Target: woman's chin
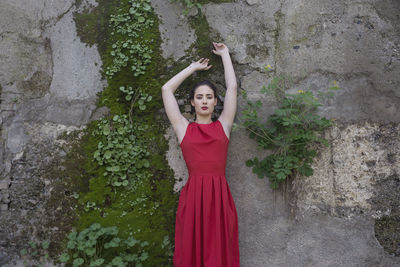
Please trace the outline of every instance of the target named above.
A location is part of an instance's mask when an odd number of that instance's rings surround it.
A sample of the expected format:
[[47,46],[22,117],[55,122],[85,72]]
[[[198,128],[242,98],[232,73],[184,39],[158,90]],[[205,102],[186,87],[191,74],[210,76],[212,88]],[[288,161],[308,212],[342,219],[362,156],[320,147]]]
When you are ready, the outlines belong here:
[[197,113],[200,115],[205,116],[212,114],[209,109],[205,110],[201,110]]

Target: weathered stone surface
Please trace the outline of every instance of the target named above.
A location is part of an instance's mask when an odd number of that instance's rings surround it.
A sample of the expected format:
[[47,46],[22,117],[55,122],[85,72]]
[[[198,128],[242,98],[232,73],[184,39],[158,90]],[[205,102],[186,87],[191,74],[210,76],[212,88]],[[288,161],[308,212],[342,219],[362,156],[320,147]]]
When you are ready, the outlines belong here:
[[3,189],[8,189],[11,182],[10,180],[3,180],[1,181],[0,182],[0,190]]
[[[227,179],[238,210],[241,266],[400,266],[400,259],[385,252],[385,238],[396,245],[398,235],[390,234],[390,228],[398,226],[399,202],[399,180],[400,64],[400,5],[398,1],[264,1],[249,0],[204,5],[202,10],[213,32],[220,36],[230,50],[241,90],[246,90],[250,100],[261,100],[264,104],[259,113],[265,121],[277,105],[275,99],[258,91],[270,82],[274,74],[286,73],[296,77],[296,83],[286,90],[290,94],[300,89],[316,92],[330,86],[335,80],[343,90],[337,91],[334,98],[324,100],[318,114],[341,121],[341,126],[331,129],[326,135],[332,146],[322,150],[314,165],[314,175],[310,177],[299,177],[282,191],[272,191],[268,179],[258,179],[243,162],[255,156],[262,158],[271,152],[260,151],[244,129],[240,128],[231,134],[228,154]],[[57,238],[61,229],[53,223],[65,214],[67,208],[58,203],[49,203],[49,198],[56,190],[53,184],[54,177],[46,177],[46,170],[64,156],[65,141],[56,139],[63,133],[72,131],[94,119],[100,118],[109,111],[105,108],[94,111],[96,95],[105,84],[100,75],[101,62],[95,46],[88,47],[79,41],[72,18],[72,12],[78,10],[73,0],[63,1],[37,0],[8,0],[0,2],[0,71],[2,143],[0,153],[2,177],[0,181],[1,196],[0,211],[0,266],[23,266],[23,260],[18,259],[20,246],[28,241],[29,236],[44,234]],[[157,0],[152,5],[160,18],[163,56],[175,61],[187,56],[185,51],[195,41],[196,37],[181,9],[180,4]],[[173,129],[169,128],[166,135],[170,145],[167,157],[177,179],[174,190],[179,191],[186,181],[188,173]],[[239,95],[237,123],[247,103]],[[222,86],[224,76],[217,74],[210,76]],[[96,5],[96,1],[84,1],[82,6]],[[264,66],[272,65],[272,72],[264,72]],[[2,183],[12,176],[11,187]],[[192,121],[193,115],[184,111],[185,117]],[[381,222],[387,217],[390,226]],[[397,249],[393,244],[391,253]]]
[[186,182],[188,177],[188,173],[183,157],[178,140],[174,132],[172,126],[166,130],[165,138],[169,141],[169,145],[170,149],[168,151],[166,156],[169,164],[174,171],[176,180],[177,180],[175,184],[174,189],[176,192],[180,190]]
[[[286,93],[294,93],[298,90],[322,91],[326,93],[335,81],[341,90],[336,91],[333,98],[319,99],[323,105],[317,111],[319,115],[344,123],[332,129],[327,136],[332,144],[331,148],[323,149],[315,160],[314,176],[305,178],[299,177],[282,192],[270,190],[268,179],[258,179],[244,163],[249,158],[266,156],[269,152],[258,150],[256,144],[248,138],[244,128],[232,132],[228,154],[227,177],[239,216],[239,234],[241,258],[241,266],[400,266],[400,259],[387,254],[374,234],[374,221],[390,213],[398,214],[398,175],[398,168],[394,166],[398,159],[399,139],[393,135],[378,135],[388,131],[385,123],[400,123],[399,79],[400,75],[399,38],[400,20],[397,15],[400,9],[399,4],[394,1],[335,2],[329,1],[299,1],[290,2],[268,1],[237,1],[233,3],[207,4],[202,9],[212,30],[218,33],[230,50],[241,91],[245,90],[250,101],[261,100],[260,117],[266,120],[278,104],[272,96],[260,93],[262,86],[267,85],[275,74],[285,73],[294,77],[294,83],[286,89]],[[177,176],[176,186],[178,191],[184,185],[187,173],[182,157],[178,156],[181,152],[172,129],[169,130],[170,148],[167,157]],[[241,114],[246,105],[245,99],[239,96],[236,123],[240,122]],[[163,36],[165,44],[172,37],[172,29],[167,36]],[[382,136],[382,144],[376,144],[376,136]],[[263,70],[268,64],[272,67],[270,72]],[[398,131],[398,125],[394,124],[392,132]]]
[[246,0],[246,2],[250,5],[254,5],[258,3],[260,1],[258,0]]
[[[366,122],[365,124],[344,126],[331,128],[325,138],[329,139],[330,146],[320,151],[320,156],[315,159],[313,167],[315,171],[312,176],[299,178],[296,182],[297,204],[301,210],[310,210],[316,213],[326,213],[336,216],[344,216],[349,217],[359,214],[369,215],[373,218],[379,218],[384,215],[390,215],[395,206],[377,202],[383,195],[375,198],[372,203],[373,197],[384,181],[396,174],[400,173],[399,161],[400,157],[400,128],[395,126],[392,130],[390,125],[382,126]],[[383,139],[389,140],[386,134],[391,131],[395,133],[391,137],[392,146],[388,145]],[[391,200],[400,205],[400,194],[397,199]],[[389,190],[386,194],[392,194]],[[400,211],[397,207],[396,212]]]
[[[286,73],[296,77],[304,77],[308,82],[313,78],[309,75],[316,74],[317,78],[313,81],[321,84],[320,90],[328,87],[318,80],[328,78],[340,81],[339,85],[345,90],[337,95],[334,103],[329,109],[334,112],[336,117],[349,122],[368,119],[385,122],[400,122],[400,112],[398,103],[400,80],[400,53],[398,27],[398,18],[393,15],[393,10],[399,10],[399,4],[394,2],[382,4],[344,2],[314,1],[294,1],[283,4],[267,2],[252,6],[244,5],[242,3],[208,4],[204,8],[210,26],[221,35],[238,63],[245,64],[260,70],[268,64],[275,66],[276,71]],[[389,15],[381,15],[382,10],[387,11]],[[266,57],[264,50],[272,51]],[[252,46],[256,52],[251,54]],[[259,30],[262,26],[267,30]],[[392,11],[388,10],[391,5]]]
[[[56,138],[65,132],[80,129],[76,127],[87,124],[92,118],[105,113],[100,112],[92,117],[98,92],[102,90],[105,84],[100,75],[101,61],[96,46],[88,47],[78,39],[72,13],[80,10],[73,0],[63,1],[51,1],[47,0],[31,1],[24,0],[8,1],[0,1],[0,56],[1,60],[0,71],[1,117],[1,138],[0,157],[1,161],[0,196],[0,250],[6,255],[0,257],[0,266],[25,266],[19,252],[29,240],[36,240],[45,236],[58,240],[62,233],[70,229],[53,228],[56,222],[67,222],[66,210],[58,210],[50,205],[55,205],[63,199],[53,200],[54,196],[63,193],[53,185],[60,177],[49,177],[53,165],[65,155],[64,144]],[[81,6],[96,5],[95,1],[84,0]]]
[[251,67],[261,69],[268,64],[275,65],[275,45],[276,41],[275,34],[277,27],[275,18],[276,12],[280,10],[281,5],[280,1],[264,1],[258,5],[250,6],[244,2],[213,4],[207,4],[202,8],[211,27],[220,34],[233,56],[236,62],[242,64],[247,64]]
[[[269,104],[268,105],[264,105],[259,109],[259,113],[262,120],[266,121],[269,115],[271,115],[278,104],[276,100],[272,95],[268,95],[260,92],[263,86],[266,86],[272,79],[265,74],[257,71],[254,71],[246,75],[243,75],[241,79],[241,88],[246,91],[247,95],[247,99],[251,101],[255,101],[259,100],[264,102]],[[247,106],[247,102],[245,98],[239,96],[238,101],[238,106],[237,113],[241,114],[243,110]],[[238,121],[240,116],[237,116]]]
[[[159,29],[161,36],[164,40],[161,47],[164,58],[171,58],[174,60],[178,60],[183,57],[186,56],[185,52],[196,39],[197,38],[193,29],[190,28],[185,18],[182,14],[182,5],[179,1],[174,2],[161,0],[155,0],[150,2],[158,16],[160,20]],[[189,15],[195,15],[193,12]]]

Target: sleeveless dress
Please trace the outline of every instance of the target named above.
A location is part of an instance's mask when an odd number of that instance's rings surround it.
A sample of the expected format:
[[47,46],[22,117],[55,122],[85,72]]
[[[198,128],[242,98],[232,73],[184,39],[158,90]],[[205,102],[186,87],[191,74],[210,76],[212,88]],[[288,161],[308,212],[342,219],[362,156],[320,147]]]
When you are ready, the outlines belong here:
[[228,185],[225,175],[226,162],[229,140],[220,121],[218,120],[208,124],[200,124],[192,121],[187,127],[186,132],[180,146],[189,174],[188,180],[181,190],[176,216],[175,235],[175,244],[173,262],[173,267],[239,267],[238,218],[235,204]]

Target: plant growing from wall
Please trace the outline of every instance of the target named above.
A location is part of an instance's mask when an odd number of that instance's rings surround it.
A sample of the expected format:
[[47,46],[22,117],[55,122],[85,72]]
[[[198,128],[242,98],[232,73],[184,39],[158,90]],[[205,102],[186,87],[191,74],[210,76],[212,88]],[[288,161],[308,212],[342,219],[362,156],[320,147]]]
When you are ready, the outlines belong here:
[[152,100],[152,96],[145,92],[141,88],[137,88],[135,91],[131,86],[122,86],[118,89],[126,94],[125,99],[125,100],[130,101],[129,120],[132,124],[133,123],[133,119],[132,118],[135,108],[138,108],[138,110],[142,111],[146,110],[146,103],[150,102]]
[[109,78],[111,78],[123,68],[130,66],[134,76],[138,76],[145,73],[146,67],[151,61],[153,51],[149,47],[149,42],[141,38],[140,39],[141,32],[153,27],[154,21],[151,17],[152,10],[150,4],[150,0],[128,0],[129,7],[120,7],[115,14],[110,15],[110,19],[111,35],[116,37],[118,35],[119,40],[115,40],[111,47],[110,55],[112,56],[113,60],[111,65],[106,68],[106,73]]
[[49,247],[51,242],[49,240],[45,240],[41,242],[38,243],[32,240],[31,239],[28,243],[29,247],[20,250],[20,254],[22,258],[26,258],[24,260],[24,266],[29,266],[27,259],[28,258],[30,258],[35,260],[38,262],[34,264],[36,265],[30,265],[33,266],[40,266],[38,267],[44,266],[45,262],[47,261],[49,257],[48,250]]
[[60,256],[59,260],[69,266],[132,266],[141,267],[143,262],[148,258],[148,254],[144,248],[149,245],[147,241],[142,242],[131,236],[125,239],[118,237],[119,228],[115,226],[109,227],[103,227],[98,223],[93,223],[92,225],[78,233],[72,230],[68,236],[67,251]]
[[[297,172],[308,177],[313,174],[313,170],[311,166],[313,159],[317,154],[317,151],[311,148],[322,144],[328,147],[329,143],[321,135],[325,129],[333,125],[333,121],[319,116],[315,112],[321,104],[311,91],[298,90],[296,94],[285,94],[284,90],[290,82],[290,78],[283,76],[273,78],[268,87],[262,87],[261,92],[274,95],[280,102],[279,106],[268,119],[266,123],[262,123],[258,111],[262,104],[260,100],[254,101],[247,100],[247,105],[243,113],[243,120],[242,124],[249,132],[249,137],[256,140],[259,148],[273,150],[271,154],[262,159],[255,157],[246,161],[247,167],[252,167],[252,171],[260,178],[268,177],[271,183],[271,187],[275,189],[291,175]],[[329,97],[333,96],[333,92],[329,91],[325,93],[321,92],[318,95],[322,97]],[[336,90],[340,89],[334,81],[334,85],[328,90]],[[243,91],[243,96],[247,99],[247,94]]]
[[[117,225],[119,230],[118,238],[122,239],[133,235],[138,239],[147,241],[146,251],[149,256],[142,266],[168,266],[172,265],[174,219],[177,203],[177,195],[173,192],[174,176],[164,156],[168,144],[163,135],[165,128],[159,112],[162,106],[160,91],[162,79],[156,79],[165,73],[166,66],[159,49],[161,44],[157,17],[151,9],[150,0],[99,0],[99,5],[87,14],[76,19],[84,27],[79,31],[84,36],[89,32],[93,32],[95,39],[92,43],[97,43],[102,57],[104,71],[108,84],[101,93],[98,104],[105,105],[110,109],[110,117],[94,121],[88,127],[87,141],[81,146],[84,150],[84,158],[75,161],[83,170],[72,178],[83,186],[77,190],[79,197],[77,209],[78,219],[75,225],[78,232],[89,227],[94,221],[108,227]],[[70,250],[70,265],[76,259]],[[128,267],[137,265],[129,263]],[[67,246],[66,242],[62,245]]]
[[126,114],[121,115],[115,115],[112,120],[103,119],[98,123],[98,129],[93,133],[101,137],[101,141],[99,141],[97,149],[93,156],[100,166],[104,166],[105,170],[103,174],[108,180],[109,184],[115,187],[125,186],[129,185],[134,188],[137,183],[150,175],[146,169],[149,168],[150,164],[147,158],[149,154],[146,141],[137,137],[144,134],[148,128],[146,124],[143,125],[130,123]]

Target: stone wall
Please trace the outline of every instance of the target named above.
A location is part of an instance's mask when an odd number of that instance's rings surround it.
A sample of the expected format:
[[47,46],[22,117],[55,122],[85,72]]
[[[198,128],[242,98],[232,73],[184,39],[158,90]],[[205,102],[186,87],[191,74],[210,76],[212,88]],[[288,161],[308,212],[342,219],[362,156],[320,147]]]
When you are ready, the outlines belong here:
[[[258,151],[256,145],[247,132],[241,129],[232,132],[228,154],[227,177],[238,211],[241,266],[400,266],[399,236],[396,230],[400,224],[398,219],[399,195],[399,176],[400,68],[400,5],[398,1],[277,1],[248,0],[203,5],[202,12],[210,27],[210,41],[223,41],[230,50],[240,89],[246,91],[250,100],[260,99],[263,104],[261,113],[267,118],[277,106],[275,99],[260,92],[261,88],[269,83],[275,74],[289,74],[295,82],[286,92],[293,93],[300,89],[315,92],[329,88],[335,80],[342,90],[336,91],[334,98],[322,100],[323,106],[317,110],[319,115],[336,119],[337,125],[324,133],[330,144],[329,148],[321,148],[313,164],[314,175],[307,177],[295,177],[283,190],[271,191],[268,179],[259,180],[244,163],[247,159],[266,156],[268,151]],[[175,44],[191,42],[192,38],[189,22],[196,12],[186,17],[170,13],[164,1],[153,1],[153,5],[163,23],[160,27],[164,40],[164,49],[171,52],[166,55],[177,62],[185,62],[178,53],[174,53]],[[170,139],[170,149],[167,155],[177,177],[176,190],[180,190],[187,180],[187,173],[175,135],[171,129],[166,137]],[[210,71],[210,76],[221,87],[224,83],[222,70]],[[239,94],[238,113],[235,122],[239,123],[242,110],[247,102]],[[173,34],[174,20],[180,20],[180,34]],[[203,52],[197,57],[211,57],[212,51],[208,55]],[[267,65],[271,66],[272,72],[264,71]],[[182,105],[188,102],[181,100]]]
[[[179,4],[161,0],[153,0],[152,4],[161,22],[160,27],[163,56],[170,59],[171,65],[187,62],[187,51],[198,38],[189,22],[191,17],[203,14],[210,28],[210,39],[224,42],[230,49],[240,89],[246,91],[251,100],[262,99],[265,119],[277,105],[274,99],[258,92],[276,74],[284,73],[292,75],[296,82],[287,92],[294,92],[299,89],[315,91],[326,88],[335,80],[342,89],[319,110],[320,115],[336,119],[338,124],[324,134],[332,146],[321,150],[313,165],[315,172],[313,176],[295,178],[285,192],[272,190],[267,179],[258,179],[244,163],[248,158],[265,156],[266,152],[257,150],[257,146],[244,130],[232,131],[228,156],[227,179],[238,210],[241,266],[400,266],[399,235],[397,231],[399,223],[399,187],[400,57],[400,3],[396,1],[315,1],[241,0],[228,3],[210,3],[203,6],[201,12],[191,12],[188,17],[182,16]],[[106,85],[100,74],[102,64],[96,46],[88,47],[78,39],[72,13],[96,5],[95,1],[83,1],[79,7],[74,1],[24,0],[5,0],[0,3],[0,91],[1,95],[0,198],[0,266],[23,266],[19,256],[20,246],[31,240],[54,238],[69,226],[57,223],[66,219],[69,203],[54,199],[54,195],[68,195],[69,189],[57,186],[62,179],[52,172],[67,153],[66,140],[58,139],[62,134],[81,129],[91,120],[101,117],[107,110],[95,110],[96,94]],[[167,156],[177,178],[176,191],[184,185],[188,174],[175,135],[170,128],[167,135],[171,144]],[[222,91],[224,82],[222,69],[216,69],[209,74]],[[239,96],[237,122],[245,105],[245,100]],[[187,105],[182,110],[188,111],[187,101],[181,98],[178,104]],[[264,70],[265,65],[271,65],[272,73]],[[198,57],[210,56],[199,53]]]
[[0,266],[8,262],[9,266],[23,266],[22,261],[18,260],[21,247],[29,241],[42,241],[49,238],[57,241],[59,232],[70,231],[61,225],[68,220],[68,200],[62,206],[62,199],[54,200],[54,195],[63,194],[65,189],[55,187],[63,177],[55,177],[53,170],[66,154],[65,140],[57,140],[60,135],[76,130],[82,130],[89,121],[99,115],[94,112],[97,92],[101,91],[105,84],[101,79],[100,71],[102,64],[96,47],[88,47],[82,43],[76,33],[73,12],[97,4],[85,0],[78,9],[73,0],[65,1],[49,1],[8,0],[0,2],[0,77],[1,103],[0,190]]

